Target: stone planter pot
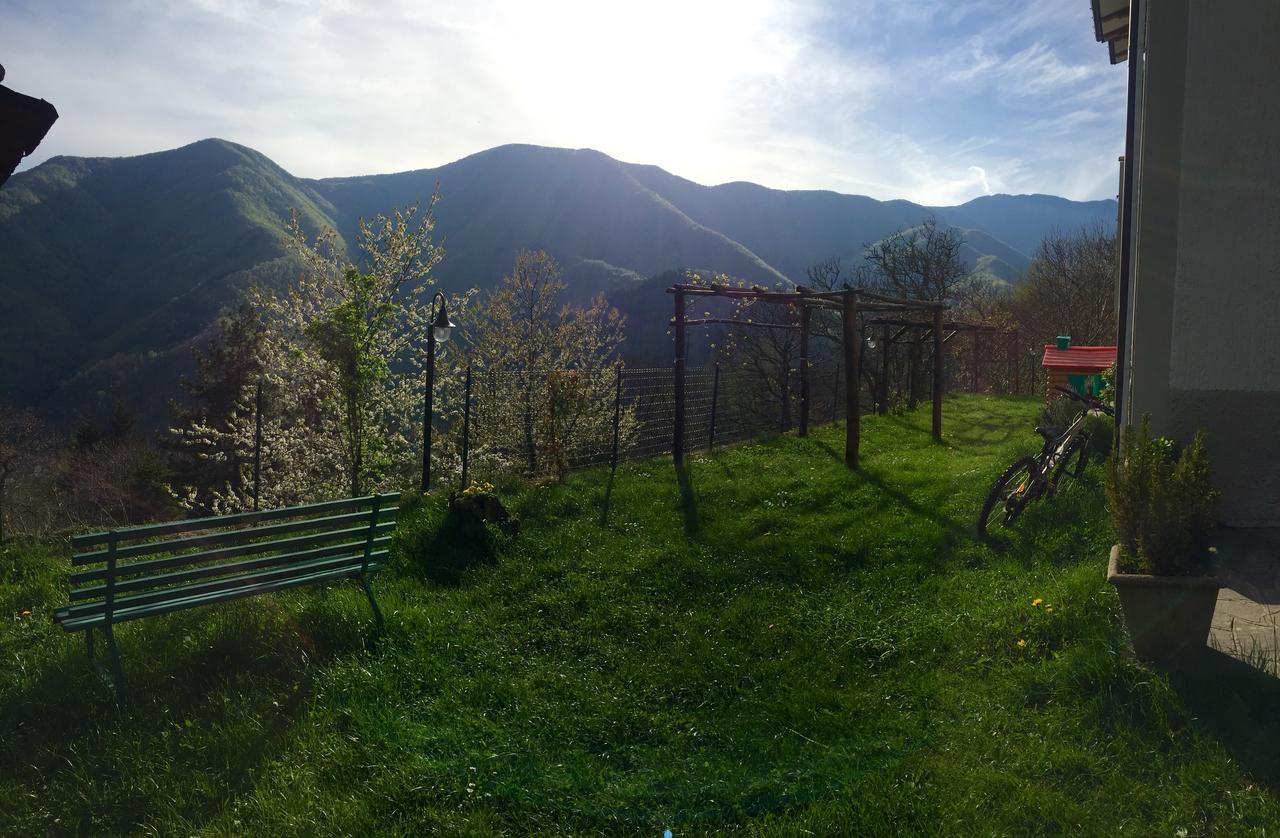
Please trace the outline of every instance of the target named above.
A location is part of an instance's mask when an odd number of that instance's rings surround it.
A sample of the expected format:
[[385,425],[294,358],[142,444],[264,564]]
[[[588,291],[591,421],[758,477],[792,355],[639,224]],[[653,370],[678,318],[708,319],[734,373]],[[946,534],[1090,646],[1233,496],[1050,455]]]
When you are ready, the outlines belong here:
[[1125,623],[1137,657],[1144,660],[1158,660],[1174,658],[1198,652],[1205,647],[1214,614],[1218,592],[1224,585],[1215,565],[1208,576],[1164,576],[1124,573],[1118,569],[1119,544],[1111,549],[1108,571],[1108,582],[1116,587],[1119,594]]

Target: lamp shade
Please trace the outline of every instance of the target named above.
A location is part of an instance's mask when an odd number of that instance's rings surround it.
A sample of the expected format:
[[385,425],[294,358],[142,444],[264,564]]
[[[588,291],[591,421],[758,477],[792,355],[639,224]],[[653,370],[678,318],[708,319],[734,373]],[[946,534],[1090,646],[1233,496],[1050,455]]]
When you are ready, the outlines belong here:
[[449,317],[446,304],[443,297],[440,298],[440,306],[436,315],[431,324],[432,334],[435,341],[442,344],[448,341],[452,331],[457,326]]

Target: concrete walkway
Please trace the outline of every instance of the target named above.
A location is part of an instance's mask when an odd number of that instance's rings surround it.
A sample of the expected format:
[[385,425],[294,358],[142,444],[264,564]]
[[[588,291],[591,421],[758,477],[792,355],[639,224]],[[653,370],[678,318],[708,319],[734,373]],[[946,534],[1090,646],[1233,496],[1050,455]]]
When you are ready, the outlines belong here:
[[1280,528],[1256,529],[1223,529],[1219,530],[1217,541],[1220,566],[1227,579],[1227,586],[1219,592],[1209,643],[1211,647],[1273,675],[1280,676]]

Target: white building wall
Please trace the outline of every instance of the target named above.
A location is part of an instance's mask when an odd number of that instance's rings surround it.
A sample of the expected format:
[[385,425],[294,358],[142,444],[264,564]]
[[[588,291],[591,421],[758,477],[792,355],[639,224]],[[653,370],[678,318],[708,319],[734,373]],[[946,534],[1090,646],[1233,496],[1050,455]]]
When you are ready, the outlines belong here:
[[1239,2],[1227,4],[1190,3],[1186,45],[1187,65],[1183,111],[1177,262],[1170,379],[1172,388],[1280,392],[1280,74],[1280,2]]
[[1150,412],[1155,431],[1184,439],[1205,427],[1217,482],[1224,492],[1222,515],[1227,524],[1280,526],[1280,51],[1280,2],[1236,2],[1225,4],[1163,0],[1148,4],[1147,49],[1136,211],[1131,420]]

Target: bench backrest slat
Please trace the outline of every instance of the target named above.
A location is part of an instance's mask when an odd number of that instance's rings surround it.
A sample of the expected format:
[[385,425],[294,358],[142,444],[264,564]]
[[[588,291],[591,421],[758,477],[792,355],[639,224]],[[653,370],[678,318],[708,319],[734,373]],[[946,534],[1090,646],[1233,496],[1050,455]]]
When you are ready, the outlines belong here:
[[[242,587],[242,579],[233,577],[217,579],[183,587],[178,591],[168,588],[118,596],[111,607],[116,610],[134,608],[201,596]],[[274,569],[269,569],[255,575],[254,582],[260,584],[328,571],[347,570],[359,573],[362,557],[358,554],[323,558],[304,564],[292,564]],[[105,601],[97,601],[74,606],[68,609],[70,616],[79,617],[100,614],[110,609]]]
[[[153,573],[140,577],[123,578],[126,568],[122,566],[113,587],[114,591],[119,594],[183,583],[199,579],[244,572],[294,562],[339,555],[360,556],[365,551],[366,541],[363,537],[365,530],[360,528],[360,539],[304,549],[230,562],[223,562],[166,573]],[[99,584],[73,589],[69,598],[74,602],[104,596],[106,584]],[[376,549],[390,544],[390,536],[385,534],[373,540]],[[395,524],[389,522],[378,526],[379,533],[388,533]],[[270,542],[277,545],[285,542]]]
[[257,512],[115,530],[74,538],[73,544],[83,551],[72,556],[74,566],[97,565],[72,573],[74,584],[90,583],[71,592],[72,605],[60,610],[61,619],[101,616],[109,624],[117,611],[183,603],[245,587],[278,584],[367,571],[374,550],[384,556],[391,540],[400,494],[394,493]]
[[[250,526],[267,521],[306,515],[327,513],[370,505],[375,496],[357,497],[278,509],[265,510],[147,525],[114,531],[123,539],[131,540],[215,528]],[[77,550],[108,543],[112,532],[100,532],[76,536],[71,539],[71,546]],[[384,503],[394,503],[399,500],[400,493],[389,493],[379,496]]]
[[[190,553],[144,559],[118,564],[116,574],[119,579],[140,574],[153,573],[177,567],[218,561],[274,551],[297,550],[318,546],[340,539],[355,541],[364,537],[368,527],[362,523],[360,526],[265,541],[258,541]],[[73,586],[102,581],[108,576],[105,566],[75,571],[69,575],[69,581]],[[394,520],[380,520],[376,527],[378,534],[383,534],[394,528]]]
[[[225,530],[193,536],[160,541],[136,543],[117,547],[115,554],[117,560],[142,556],[176,552],[196,547],[241,543],[247,539],[333,528],[347,524],[367,524],[370,518],[370,510],[365,510],[303,520],[238,529]],[[108,550],[72,555],[72,565],[81,565],[106,561]],[[136,539],[135,531],[121,530],[118,535],[121,541]],[[384,511],[393,516],[398,507],[390,507]]]
[[[338,539],[357,540],[367,534],[367,524],[359,521],[360,526],[313,532],[271,540],[257,541],[155,558],[144,558],[132,562],[118,563],[116,574],[120,577],[155,572],[185,565],[191,565],[224,560],[276,550],[289,550],[315,546]],[[68,579],[74,585],[103,580],[108,575],[105,567],[74,571]],[[377,527],[380,533],[394,527],[394,508],[386,510],[387,518],[380,517]]]

